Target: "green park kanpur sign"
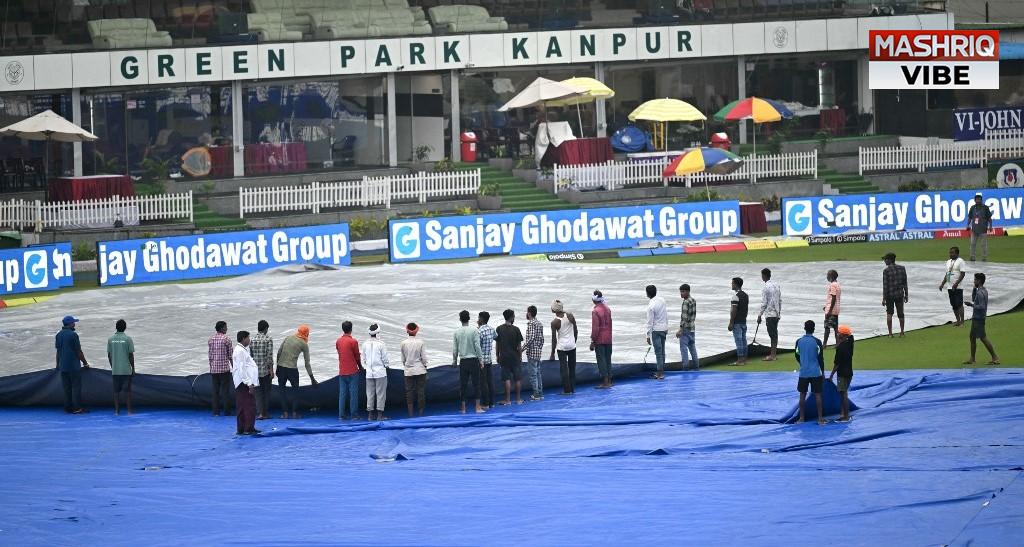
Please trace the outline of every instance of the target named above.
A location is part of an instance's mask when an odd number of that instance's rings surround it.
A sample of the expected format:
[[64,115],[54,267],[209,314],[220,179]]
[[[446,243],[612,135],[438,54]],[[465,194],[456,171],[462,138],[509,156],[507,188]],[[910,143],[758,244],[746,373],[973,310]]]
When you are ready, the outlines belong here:
[[[577,63],[647,59],[691,58],[701,56],[700,27],[662,27],[645,29],[606,29],[587,31],[558,31],[407,38],[284,43],[251,45],[109,52],[110,85],[140,85],[168,83],[360,74]],[[75,73],[82,70],[76,59]]]

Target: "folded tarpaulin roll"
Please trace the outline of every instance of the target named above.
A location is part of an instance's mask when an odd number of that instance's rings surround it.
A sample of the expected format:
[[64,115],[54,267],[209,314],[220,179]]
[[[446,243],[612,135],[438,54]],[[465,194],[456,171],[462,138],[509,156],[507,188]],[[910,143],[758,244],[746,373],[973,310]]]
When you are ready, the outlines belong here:
[[649,136],[642,130],[634,125],[630,124],[616,130],[610,138],[611,144],[616,151],[628,153],[634,153],[643,151],[647,149],[650,142]]

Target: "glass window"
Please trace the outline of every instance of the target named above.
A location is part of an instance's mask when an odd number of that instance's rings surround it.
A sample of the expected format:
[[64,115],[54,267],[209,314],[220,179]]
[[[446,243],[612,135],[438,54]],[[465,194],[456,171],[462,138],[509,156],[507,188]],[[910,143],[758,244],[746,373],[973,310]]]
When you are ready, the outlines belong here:
[[233,176],[231,97],[230,85],[148,88],[82,95],[82,125],[98,136],[99,141],[83,144],[83,171],[85,175],[127,172],[137,180],[148,182],[161,182],[170,178],[229,178]]
[[384,79],[380,76],[326,81],[290,81],[248,85],[243,88],[245,175],[255,175],[334,168],[348,166],[378,166],[386,163],[386,112],[384,106]]
[[629,124],[628,115],[645,101],[657,98],[676,98],[690,103],[708,117],[707,128],[699,122],[689,123],[672,123],[667,127],[668,146],[671,151],[689,147],[691,142],[707,140],[707,131],[725,130],[710,119],[715,112],[729,102],[737,98],[737,72],[735,59],[709,62],[663,62],[627,65],[605,65],[606,84],[615,91],[615,96],[606,102],[607,128],[608,135]]
[[[532,154],[528,140],[534,124],[540,113],[538,109],[522,109],[499,113],[498,109],[538,77],[559,81],[574,77],[593,77],[594,70],[592,65],[575,65],[541,69],[512,69],[483,72],[465,72],[459,80],[462,131],[474,131],[478,139],[478,159],[501,156],[514,157]],[[546,109],[549,119],[569,122],[576,136],[595,137],[594,106],[590,104],[579,107],[552,107]]]
[[[50,142],[48,171],[44,165],[47,155],[47,143],[43,141],[31,141],[13,137],[1,137],[0,142],[0,160],[5,173],[15,173],[19,182],[15,188],[31,189],[43,187],[46,172],[51,178],[73,174],[73,146],[69,143]],[[70,93],[54,93],[27,95],[0,95],[0,127],[4,127],[47,110],[51,110],[69,120],[72,119]]]

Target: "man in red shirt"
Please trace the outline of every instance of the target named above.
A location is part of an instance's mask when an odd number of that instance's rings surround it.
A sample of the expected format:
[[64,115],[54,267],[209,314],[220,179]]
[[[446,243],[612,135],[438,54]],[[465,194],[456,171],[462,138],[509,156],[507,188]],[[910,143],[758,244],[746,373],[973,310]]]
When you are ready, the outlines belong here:
[[358,419],[359,388],[360,383],[358,374],[362,369],[360,358],[360,350],[359,343],[351,335],[353,325],[349,320],[342,323],[343,335],[336,340],[336,348],[339,359],[339,403],[338,408],[339,420]]
[[601,291],[595,290],[592,297],[594,305],[592,312],[592,329],[590,350],[595,351],[598,367],[603,382],[597,388],[602,389],[611,388],[612,323],[611,310],[606,304]]

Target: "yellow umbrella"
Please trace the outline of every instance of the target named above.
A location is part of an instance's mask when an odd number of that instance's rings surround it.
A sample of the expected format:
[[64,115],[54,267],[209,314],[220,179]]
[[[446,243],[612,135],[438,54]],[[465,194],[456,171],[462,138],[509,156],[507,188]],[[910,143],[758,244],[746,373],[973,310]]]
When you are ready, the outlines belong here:
[[559,82],[577,89],[579,95],[556,99],[548,102],[548,106],[564,106],[577,105],[592,102],[598,99],[605,99],[613,97],[615,95],[614,91],[603,83],[593,78],[585,77],[574,77]]
[[669,122],[698,121],[705,121],[707,117],[695,107],[684,101],[668,98],[649,100],[639,106],[627,116],[630,121],[643,120],[659,123],[656,127],[655,138],[659,136],[656,128],[661,127],[660,136],[661,142],[667,150],[667,129],[665,124]]
[[559,82],[574,88],[578,91],[578,95],[569,96],[552,100],[547,102],[547,106],[559,106],[561,107],[575,105],[576,106],[581,135],[582,137],[582,123],[580,109],[580,104],[595,102],[598,99],[605,99],[613,97],[615,94],[613,90],[603,83],[593,78],[585,77],[574,77]]

